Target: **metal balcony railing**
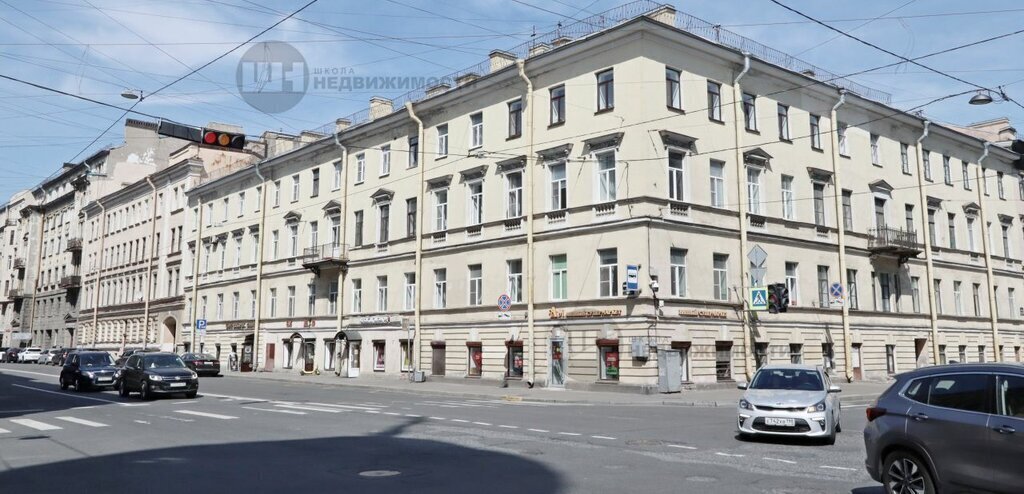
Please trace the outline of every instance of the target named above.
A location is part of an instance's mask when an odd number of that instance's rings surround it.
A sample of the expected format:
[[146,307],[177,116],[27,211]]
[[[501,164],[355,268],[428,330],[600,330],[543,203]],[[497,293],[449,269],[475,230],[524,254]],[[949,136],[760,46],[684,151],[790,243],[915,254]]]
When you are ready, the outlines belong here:
[[66,252],[77,251],[81,251],[83,247],[83,243],[82,238],[78,237],[74,238],[68,238],[67,245],[65,250]]
[[59,285],[62,288],[77,288],[81,287],[82,281],[82,277],[79,275],[68,275],[61,278]]
[[26,266],[25,259],[23,258],[15,258],[13,261],[13,265],[14,269],[24,269]]
[[24,293],[23,289],[19,288],[10,288],[8,291],[8,298],[13,300],[16,299],[20,299],[24,298]]
[[330,243],[313,247],[305,248],[302,255],[301,260],[303,267],[310,269],[318,273],[321,268],[330,267],[341,267],[348,264],[348,246],[345,244],[336,244]]
[[901,262],[903,262],[910,257],[916,256],[922,252],[924,246],[917,239],[916,232],[907,230],[887,227],[882,227],[869,230],[869,250],[876,254],[885,253],[889,253],[898,256]]

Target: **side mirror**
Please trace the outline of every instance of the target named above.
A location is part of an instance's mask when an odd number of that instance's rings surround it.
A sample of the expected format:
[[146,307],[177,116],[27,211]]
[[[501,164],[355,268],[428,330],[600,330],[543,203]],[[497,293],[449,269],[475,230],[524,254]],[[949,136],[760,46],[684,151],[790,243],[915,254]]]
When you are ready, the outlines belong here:
[[837,385],[831,385],[828,389],[829,394],[830,393],[841,393],[841,388]]
[[744,390],[745,390],[748,388],[748,384],[746,383],[737,383],[737,389]]

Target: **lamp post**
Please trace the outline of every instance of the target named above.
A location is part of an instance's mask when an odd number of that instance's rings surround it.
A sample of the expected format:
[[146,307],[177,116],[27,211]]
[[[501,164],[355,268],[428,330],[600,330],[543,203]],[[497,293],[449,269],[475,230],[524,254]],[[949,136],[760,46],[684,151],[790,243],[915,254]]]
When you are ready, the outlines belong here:
[[136,89],[124,89],[120,94],[123,98],[131,100],[139,100],[143,99],[143,94],[142,90]]

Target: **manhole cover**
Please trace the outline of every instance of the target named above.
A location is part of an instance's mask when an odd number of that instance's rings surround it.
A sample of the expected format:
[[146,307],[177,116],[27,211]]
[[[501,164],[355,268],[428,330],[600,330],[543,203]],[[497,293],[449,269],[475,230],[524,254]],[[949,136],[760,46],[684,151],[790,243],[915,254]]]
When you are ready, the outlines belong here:
[[690,477],[686,477],[685,480],[695,482],[714,482],[719,479],[713,477],[699,476],[692,476]]
[[627,440],[626,443],[627,445],[636,446],[660,446],[664,444],[664,441],[652,439],[636,439],[634,440]]
[[375,478],[396,476],[402,473],[398,471],[384,470],[371,470],[367,471],[359,472],[359,476]]

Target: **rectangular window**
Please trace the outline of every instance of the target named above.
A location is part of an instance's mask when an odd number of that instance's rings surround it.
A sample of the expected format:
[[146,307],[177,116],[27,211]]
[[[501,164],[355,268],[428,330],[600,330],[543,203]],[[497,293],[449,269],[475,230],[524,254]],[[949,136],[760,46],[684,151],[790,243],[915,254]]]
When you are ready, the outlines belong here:
[[565,123],[565,87],[561,85],[552,88],[549,90],[550,102],[550,108],[549,125],[555,125]]
[[311,170],[312,182],[312,186],[311,197],[316,197],[319,195],[320,185],[320,170],[317,168]]
[[434,192],[435,210],[435,232],[442,232],[447,230],[448,206],[448,189],[440,189]]
[[781,178],[782,200],[783,218],[789,220],[795,219],[795,197],[793,187],[793,176],[783,175]]
[[468,287],[468,305],[473,306],[477,306],[482,305],[482,266],[478,264],[468,266],[468,276],[469,280]]
[[436,127],[437,141],[437,157],[442,158],[448,155],[448,124],[443,124]]
[[295,317],[295,304],[296,290],[294,286],[288,286],[287,289],[287,317]]
[[279,241],[279,231],[277,230],[272,231],[271,254],[271,259],[276,261],[279,257],[278,256],[279,249],[278,251]]
[[508,138],[516,138],[521,136],[522,132],[522,116],[523,104],[521,98],[508,103]]
[[[337,161],[333,164],[332,187],[333,191],[339,190],[341,186],[342,170],[342,165],[341,161]],[[257,192],[257,200],[259,195]]]
[[942,158],[943,166],[944,184],[952,186],[951,170],[950,157],[948,156],[943,156]]
[[256,318],[256,309],[257,295],[256,290],[250,290],[250,307],[249,318]]
[[710,198],[712,207],[722,208],[725,207],[725,163],[720,161],[710,160]]
[[406,217],[407,237],[416,237],[417,209],[417,198],[411,198],[406,200]]
[[824,184],[817,182],[813,183],[813,206],[814,210],[815,224],[819,226],[826,226],[825,204],[824,191]]
[[795,364],[801,364],[803,361],[802,348],[803,344],[796,344],[792,343],[788,345],[790,350],[789,355],[789,359],[790,363]]
[[707,100],[708,116],[710,120],[721,122],[722,120],[721,107],[721,84],[709,80],[707,83]]
[[796,305],[799,301],[798,265],[799,264],[795,262],[785,262],[785,283],[789,293],[790,302]]
[[904,143],[900,143],[901,163],[901,169],[904,174],[910,174],[909,153],[909,148],[908,144]]
[[434,272],[435,283],[434,300],[434,308],[441,309],[446,308],[447,283],[446,276],[446,269],[435,269]]
[[356,172],[355,183],[358,184],[363,183],[365,180],[366,163],[365,158],[365,153],[360,153],[356,155]]
[[761,184],[762,168],[754,166],[747,166],[747,191],[748,195],[747,212],[754,214],[761,214]]
[[299,200],[300,192],[300,176],[298,174],[291,176],[292,191],[291,198],[291,202],[295,202]]
[[521,303],[523,300],[523,264],[521,259],[507,261],[507,292],[514,303]]
[[401,372],[410,372],[413,368],[413,361],[412,342],[406,339],[400,341],[401,361]]
[[379,176],[383,177],[390,174],[391,166],[391,149],[390,145],[386,145],[381,147],[380,152],[380,161]]
[[853,224],[852,203],[852,190],[842,190],[842,201],[843,215],[844,229],[847,231],[852,231],[854,226]]
[[886,345],[886,365],[888,374],[896,374],[896,366],[895,345]]
[[848,305],[851,310],[858,310],[859,306],[857,270],[851,269],[847,269],[847,301]]
[[363,245],[363,237],[364,215],[363,211],[354,211],[354,219],[355,223],[354,234],[354,246],[359,247]]
[[905,220],[906,232],[909,234],[915,234],[916,230],[914,224],[914,205],[910,204],[905,204]]
[[481,147],[483,144],[483,114],[479,112],[474,114],[470,115],[470,149]]
[[309,223],[310,229],[310,240],[309,247],[315,247],[319,245],[318,238],[318,221],[312,221]]
[[956,231],[955,214],[951,213],[947,213],[948,235],[948,244],[950,249],[957,249],[957,238]]
[[670,272],[671,296],[682,297],[687,296],[686,258],[687,250],[678,248],[670,248]]
[[599,340],[598,346],[599,360],[599,376],[601,380],[608,381],[618,381],[619,377],[619,353],[617,340]]
[[879,136],[875,134],[870,134],[870,145],[872,164],[876,165],[881,166],[880,157],[880,151]]
[[280,206],[281,194],[281,189],[282,185],[280,179],[274,182],[273,204],[274,208]]
[[730,341],[716,341],[716,358],[715,362],[716,378],[717,381],[727,381],[732,380],[732,349],[733,343]]
[[549,257],[551,269],[551,300],[566,300],[568,293],[567,264],[567,257],[564,253],[560,255],[553,255]]
[[685,201],[685,179],[684,162],[685,154],[679,151],[670,149],[668,153],[668,171],[669,199],[676,201]]
[[270,291],[269,303],[270,307],[269,313],[271,318],[277,317],[277,292],[276,288],[271,288]]
[[317,288],[315,283],[309,283],[307,286],[308,299],[307,300],[307,315],[311,316],[311,317],[316,315],[316,298]]
[[980,290],[980,284],[974,283],[972,286],[972,296],[974,312],[974,317],[980,317],[982,313],[981,307]]
[[790,141],[789,122],[789,114],[788,116],[789,107],[780,103],[777,108],[779,139],[785,141]]
[[223,319],[223,312],[224,294],[217,294],[217,302],[216,315],[216,319],[221,320]]
[[1018,318],[1018,313],[1015,298],[1015,289],[1011,287],[1008,290],[1008,298],[1009,318],[1014,319]]
[[928,233],[930,242],[932,246],[937,246],[936,222],[935,218],[936,214],[936,209],[930,207],[927,214],[928,228]]
[[892,303],[891,278],[889,273],[880,273],[878,276],[881,298],[881,310],[884,312],[892,312]]
[[337,281],[333,281],[329,283],[328,302],[328,313],[331,315],[337,315],[337,309],[338,293],[339,285]]
[[729,300],[728,285],[728,254],[716,254],[713,257],[713,299],[721,301],[725,301]]
[[612,68],[596,74],[597,84],[597,111],[602,111],[614,109],[614,74]]
[[386,350],[385,341],[372,341],[373,349],[373,371],[384,371],[386,367],[385,366]]
[[289,226],[290,232],[290,248],[289,257],[295,258],[298,254],[298,225],[293,225]]
[[666,67],[665,73],[666,79],[666,105],[670,108],[680,110],[682,110],[682,97],[680,81],[681,74],[678,70]]
[[241,217],[245,212],[245,191],[238,193],[238,212],[237,216]]
[[839,121],[838,125],[837,132],[839,155],[845,157],[849,157],[849,154],[847,138],[848,125]]
[[599,271],[598,275],[599,285],[599,297],[613,297],[618,296],[617,259],[617,249],[612,249],[606,249],[598,250],[599,264]]
[[945,345],[939,345],[938,364],[941,365],[945,365],[948,363],[946,354],[946,350],[947,346]]
[[479,342],[467,342],[467,352],[468,364],[467,362],[468,370],[467,375],[470,377],[479,377],[482,373],[482,362],[483,356],[482,347]]
[[828,266],[823,266],[819,265],[817,268],[817,280],[819,300],[819,307],[824,308],[829,308],[829,285]]
[[352,306],[351,311],[354,313],[362,313],[362,286],[361,279],[352,279]]
[[962,161],[962,166],[963,188],[965,190],[971,190],[971,185],[969,171],[969,166],[966,161]]
[[936,278],[933,282],[933,289],[935,301],[935,309],[937,314],[944,314],[941,293],[941,280]]
[[920,281],[918,277],[911,277],[912,304],[913,312],[916,313],[921,313],[921,305],[920,290],[919,283]]
[[554,211],[567,209],[567,188],[566,165],[564,161],[549,166],[550,180],[550,210]]
[[1003,172],[997,170],[996,174],[996,178],[997,192],[999,199],[1005,200],[1005,189],[1003,179]]
[[930,160],[930,151],[926,149],[922,149],[922,162],[923,172],[925,180],[930,182],[933,181]]
[[416,168],[419,163],[419,136],[411,136],[407,138],[408,148],[407,168]]
[[742,93],[742,107],[744,118],[744,122],[746,130],[751,131],[757,131],[756,99],[755,95],[748,93]]
[[378,205],[378,244],[386,244],[389,240],[390,207],[390,203],[382,203]]
[[523,176],[521,171],[505,173],[506,203],[506,218],[511,219],[523,216]]
[[966,220],[967,226],[967,230],[968,250],[971,252],[977,252],[976,248],[975,231],[974,224],[975,222],[973,217],[967,217]]
[[377,312],[383,313],[388,311],[388,280],[387,276],[377,276]]
[[598,202],[608,202],[615,201],[617,193],[616,176],[616,160],[615,151],[608,151],[596,154],[597,162]]
[[416,273],[404,273],[404,301],[403,306],[404,310],[415,310],[416,302]]
[[812,114],[810,116],[810,142],[812,149],[818,150],[822,149],[821,143],[820,122],[821,116]]
[[467,183],[469,198],[468,225],[480,225],[483,221],[483,188],[482,179]]

